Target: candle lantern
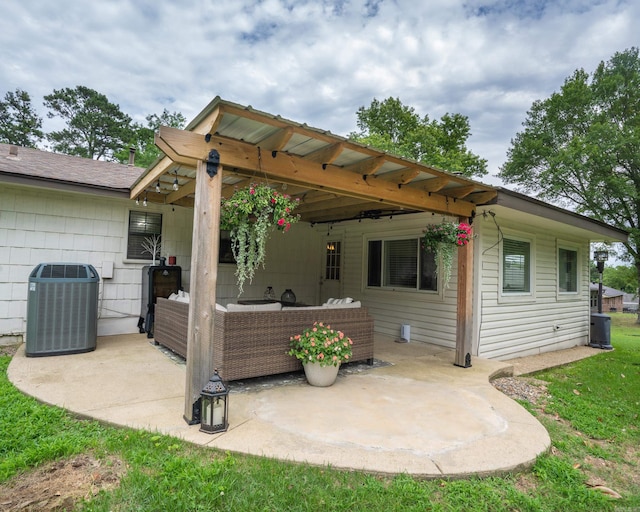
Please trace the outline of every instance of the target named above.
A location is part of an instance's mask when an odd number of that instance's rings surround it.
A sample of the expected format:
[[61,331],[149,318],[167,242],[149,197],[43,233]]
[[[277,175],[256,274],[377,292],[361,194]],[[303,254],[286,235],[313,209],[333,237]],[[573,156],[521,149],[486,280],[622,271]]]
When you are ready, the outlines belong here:
[[225,385],[215,369],[214,374],[201,391],[201,426],[200,431],[211,434],[223,432],[227,431],[228,425],[228,389]]

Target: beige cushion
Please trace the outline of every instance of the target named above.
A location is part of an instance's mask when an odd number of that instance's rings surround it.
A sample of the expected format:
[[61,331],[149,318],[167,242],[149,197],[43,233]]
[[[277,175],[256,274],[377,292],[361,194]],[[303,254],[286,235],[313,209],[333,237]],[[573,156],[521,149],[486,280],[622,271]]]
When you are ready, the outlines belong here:
[[359,301],[356,301],[348,303],[331,304],[327,304],[323,306],[323,308],[328,309],[339,309],[360,308],[361,306],[361,302]]
[[253,311],[279,311],[282,309],[282,305],[276,301],[275,303],[263,304],[250,305],[236,304],[233,303],[227,304],[227,311],[230,312]]

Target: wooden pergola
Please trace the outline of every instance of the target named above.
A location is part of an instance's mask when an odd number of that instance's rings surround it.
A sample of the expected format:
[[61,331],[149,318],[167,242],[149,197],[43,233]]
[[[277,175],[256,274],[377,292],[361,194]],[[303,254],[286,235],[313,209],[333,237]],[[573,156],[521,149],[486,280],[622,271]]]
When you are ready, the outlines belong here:
[[[185,419],[191,422],[198,413],[196,407],[202,388],[213,373],[212,337],[218,261],[220,208],[220,199],[231,195],[235,188],[258,182],[267,182],[300,199],[301,220],[312,223],[326,223],[391,214],[427,211],[456,217],[462,222],[472,222],[478,205],[485,204],[496,197],[497,192],[493,187],[359,144],[335,135],[223,100],[217,97],[183,130],[161,127],[155,138],[156,144],[166,155],[142,175],[131,190],[131,199],[144,198],[151,202],[194,207],[194,225],[191,268]],[[473,242],[458,251],[457,323],[455,365],[462,367],[470,367],[472,314],[471,305],[473,274]]]

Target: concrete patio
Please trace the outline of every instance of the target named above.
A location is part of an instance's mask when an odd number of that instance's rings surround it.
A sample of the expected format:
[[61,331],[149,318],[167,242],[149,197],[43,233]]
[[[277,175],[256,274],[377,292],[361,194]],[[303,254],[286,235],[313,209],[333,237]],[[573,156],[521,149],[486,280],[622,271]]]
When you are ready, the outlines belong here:
[[390,338],[376,336],[375,358],[390,364],[341,373],[336,383],[328,388],[311,387],[301,378],[279,378],[232,385],[229,401],[229,430],[223,434],[210,435],[199,432],[199,426],[188,426],[183,419],[186,366],[152,344],[143,334],[99,337],[96,351],[80,354],[27,358],[23,344],[9,365],[8,376],[17,388],[43,402],[59,406],[79,415],[118,425],[159,432],[218,449],[286,460],[387,474],[404,473],[426,478],[497,474],[525,467],[550,446],[550,437],[540,423],[521,406],[493,387],[489,381],[492,376],[512,375],[513,364],[474,358],[472,367],[464,369],[453,365],[454,351],[420,343],[397,344]]

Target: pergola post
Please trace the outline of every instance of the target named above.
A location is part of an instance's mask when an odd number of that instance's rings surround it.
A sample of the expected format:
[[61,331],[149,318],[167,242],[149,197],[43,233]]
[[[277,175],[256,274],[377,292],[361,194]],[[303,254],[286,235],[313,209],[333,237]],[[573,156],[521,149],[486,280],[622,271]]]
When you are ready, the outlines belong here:
[[[459,247],[458,252],[457,308],[456,335],[455,365],[466,368],[471,366],[472,328],[473,310],[472,312],[473,299],[472,295],[473,291],[473,236],[467,245]],[[460,217],[458,222],[470,223],[468,218]]]
[[[220,204],[222,184],[222,169],[215,163],[199,161],[197,165],[195,195],[191,265],[190,274],[190,306],[189,310],[184,419],[190,424],[198,423],[200,419],[200,392],[214,372],[213,351],[214,314],[215,310],[219,246]],[[213,176],[207,174],[208,169]],[[212,171],[217,169],[217,175]]]

